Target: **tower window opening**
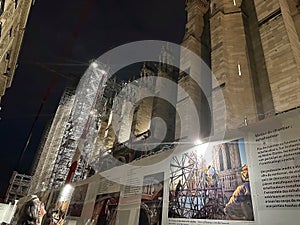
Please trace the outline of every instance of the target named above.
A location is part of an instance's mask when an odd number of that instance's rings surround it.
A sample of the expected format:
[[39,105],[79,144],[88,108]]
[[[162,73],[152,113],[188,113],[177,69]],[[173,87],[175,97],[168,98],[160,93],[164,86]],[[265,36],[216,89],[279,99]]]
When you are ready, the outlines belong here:
[[229,148],[227,144],[225,144],[225,151],[226,155],[227,169],[232,169],[231,162],[230,153]]
[[219,157],[220,171],[224,171],[224,163],[223,158],[222,149],[219,149]]
[[241,76],[242,76],[241,65],[239,64],[237,65],[238,71],[238,75]]
[[6,60],[10,60],[10,55],[11,57],[10,51],[7,51],[6,56]]
[[4,74],[5,76],[9,76],[11,72],[11,68],[8,67],[5,73]]
[[11,27],[9,31],[9,36],[12,37],[13,28]]

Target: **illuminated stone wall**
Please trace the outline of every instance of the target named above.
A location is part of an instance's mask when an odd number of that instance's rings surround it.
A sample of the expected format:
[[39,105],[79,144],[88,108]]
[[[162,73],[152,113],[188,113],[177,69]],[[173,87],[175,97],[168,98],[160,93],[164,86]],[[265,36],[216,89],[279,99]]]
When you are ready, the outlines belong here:
[[[232,129],[245,125],[243,124],[246,117],[249,124],[257,121],[257,112],[255,95],[253,91],[252,76],[249,66],[250,64],[247,49],[246,35],[244,26],[243,13],[240,6],[241,1],[212,1],[213,8],[210,22],[211,34],[211,49],[212,71],[217,81],[212,84],[213,92],[212,91],[213,101],[213,111],[215,131],[218,132],[223,125],[217,122],[223,121],[219,117],[227,116],[225,122],[226,126],[223,128]],[[225,100],[225,108],[219,108],[220,100]],[[222,96],[217,92],[220,92],[224,95]]]
[[285,111],[300,106],[300,49],[299,34],[296,29],[295,19],[299,17],[299,12],[295,12],[295,8],[293,8],[294,17],[292,16],[290,8],[287,1],[281,0],[266,1],[258,0],[254,0],[258,18],[259,28],[268,74],[276,113]]
[[[177,110],[181,112],[179,117],[177,114],[176,125],[176,138],[185,138],[180,136],[180,133],[187,137],[188,141],[194,141],[202,137],[208,136],[210,131],[210,126],[205,122],[210,121],[209,117],[210,113],[208,109],[208,104],[198,84],[202,82],[203,76],[201,73],[201,66],[199,62],[193,59],[193,56],[187,51],[184,48],[181,52],[180,64],[183,71],[180,71],[178,83],[181,89],[178,89],[177,102]],[[208,29],[207,24],[205,21],[205,15],[208,11],[209,7],[209,1],[187,1],[186,9],[187,13],[187,17],[186,32],[181,45],[194,53],[200,57],[204,54],[202,50],[203,46],[201,38],[206,29]],[[206,85],[210,89],[210,80]],[[199,125],[194,121],[199,120]]]
[[1,0],[0,19],[1,24],[0,35],[0,100],[1,102],[1,97],[5,94],[5,90],[11,86],[14,75],[22,41],[24,34],[27,21],[32,2],[32,0],[19,0],[21,1],[6,0],[5,3]]

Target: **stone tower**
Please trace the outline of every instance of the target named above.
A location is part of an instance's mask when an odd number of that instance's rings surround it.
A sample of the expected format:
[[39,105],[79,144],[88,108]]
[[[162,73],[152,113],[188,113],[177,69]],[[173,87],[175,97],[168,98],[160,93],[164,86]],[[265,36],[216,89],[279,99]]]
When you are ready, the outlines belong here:
[[177,97],[177,85],[178,76],[172,64],[174,59],[171,51],[168,46],[164,46],[161,51],[159,59],[157,78],[154,88],[155,96],[153,100],[153,106],[151,126],[151,137],[155,143],[155,141],[169,142],[174,140],[175,136],[176,105]]
[[[204,96],[203,91],[198,84],[202,83],[206,83],[205,86],[210,89],[211,81],[204,79],[201,63],[190,60],[193,58],[187,50],[183,49],[181,52],[180,64],[183,71],[180,72],[178,83],[181,88],[178,92],[177,109],[182,112],[181,117],[176,119],[176,137],[181,139],[180,134],[188,137],[188,141],[194,141],[202,137],[208,136],[210,132],[210,115],[207,96]],[[184,38],[181,45],[194,53],[201,58],[205,58],[208,63],[209,61],[209,37],[203,42],[202,36],[205,32],[205,30],[209,31],[207,21],[205,24],[206,15],[209,8],[209,1],[203,0],[188,0],[186,3],[187,18],[186,31]],[[193,110],[199,121],[200,127],[196,126],[194,119],[191,119],[191,114]],[[192,106],[194,106],[196,110],[195,111]]]
[[113,111],[112,124],[115,126],[117,137],[119,143],[122,143],[130,141],[134,141],[135,137],[146,131],[150,129],[150,124],[153,107],[153,97],[146,97],[148,96],[152,96],[154,90],[153,88],[155,80],[153,78],[155,75],[155,73],[148,63],[144,63],[140,73],[140,79],[136,80],[132,82],[126,82],[123,84],[122,89],[114,99],[113,102],[113,106],[111,110]]
[[214,146],[213,151],[213,165],[217,172],[220,186],[222,185],[225,194],[228,199],[237,186],[241,184],[241,177],[240,173],[242,165],[241,161],[241,157],[239,148],[239,144],[238,140],[224,143]]
[[[218,123],[226,111],[226,129],[234,129],[257,121],[276,114],[282,112],[292,109],[299,106],[299,76],[300,72],[299,67],[300,52],[299,31],[297,24],[299,25],[299,11],[297,8],[297,1],[291,0],[287,1],[281,0],[264,1],[262,0],[249,0],[245,1],[239,0],[228,1],[222,0],[212,0],[210,12],[211,14],[210,22],[211,36],[211,66],[213,74],[217,81],[212,84],[213,112],[215,132],[221,127]],[[220,108],[217,99],[222,93],[225,104],[225,108]]]
[[[147,97],[140,100],[134,110],[134,112],[132,124],[132,129],[131,133],[135,136],[137,136],[145,132],[150,129],[150,125],[151,121],[153,106],[153,97]],[[155,78],[154,80],[155,74],[154,70],[152,67],[150,63],[144,63],[140,73],[140,78],[138,86],[142,96],[151,96],[154,92]]]
[[293,0],[274,0],[268,1],[258,0],[254,0],[254,3],[257,15],[257,22],[266,64],[266,69],[268,74],[274,105],[275,113],[277,113],[292,109],[300,105],[300,55],[299,26],[300,14],[299,8],[300,2]]
[[[212,67],[212,72],[218,82],[212,84],[213,92],[212,91],[213,101],[213,111],[215,131],[219,132],[219,127],[222,127],[218,124],[219,118],[217,117],[223,117],[225,111],[226,121],[225,129],[232,129],[244,125],[245,117],[249,123],[257,121],[257,99],[253,92],[254,86],[252,82],[250,59],[247,49],[247,38],[244,23],[244,17],[241,6],[242,1],[238,0],[234,1],[218,0],[211,0],[211,17],[210,21],[211,33],[211,45],[212,49],[211,53]],[[225,102],[225,109],[219,108],[216,98],[220,93],[217,92],[222,92]]]

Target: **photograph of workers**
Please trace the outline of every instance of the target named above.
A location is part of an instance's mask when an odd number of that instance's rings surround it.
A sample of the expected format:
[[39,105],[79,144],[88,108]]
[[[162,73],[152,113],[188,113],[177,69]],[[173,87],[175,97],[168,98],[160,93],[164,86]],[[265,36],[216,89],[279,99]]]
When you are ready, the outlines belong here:
[[240,139],[224,143],[216,144],[201,144],[182,154],[173,157],[170,163],[170,178],[169,201],[169,207],[168,218],[174,218],[205,219],[224,220],[245,220],[250,221],[254,220],[250,186],[248,168],[246,158],[244,140]]
[[55,190],[52,191],[47,206],[46,211],[47,209],[47,217],[46,215],[45,220],[43,223],[45,225],[51,224],[52,225],[61,225],[65,223],[65,220],[70,203],[71,198],[74,191],[74,187],[69,184],[65,185],[59,189]]
[[115,193],[101,194],[97,195],[91,220],[91,225],[116,225],[117,211],[120,195],[120,192],[113,192]]
[[82,212],[83,207],[88,187],[88,184],[83,184],[85,185],[76,186],[73,193],[70,204],[68,209],[67,216],[78,217],[80,217]]

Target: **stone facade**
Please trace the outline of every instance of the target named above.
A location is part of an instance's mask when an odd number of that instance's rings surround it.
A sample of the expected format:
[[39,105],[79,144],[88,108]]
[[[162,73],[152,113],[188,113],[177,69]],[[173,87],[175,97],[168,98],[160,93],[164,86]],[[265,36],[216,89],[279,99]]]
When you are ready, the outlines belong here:
[[[176,86],[178,77],[173,66],[172,67],[173,60],[172,51],[171,53],[167,45],[161,50],[160,57],[160,62],[158,66],[157,78],[156,82],[154,86],[154,92],[155,96],[153,100],[152,120],[150,130],[151,128],[151,139],[152,137],[154,142],[162,141],[160,142],[169,142],[174,140],[175,134],[176,109],[177,93],[177,84]],[[157,118],[161,118],[158,121]]]
[[[203,45],[201,42],[201,37],[207,27],[205,23],[205,15],[208,11],[209,7],[209,1],[189,0],[186,5],[187,17],[186,32],[181,45],[184,47],[181,52],[180,63],[182,71],[179,75],[178,85],[181,87],[178,91],[177,98],[177,110],[182,112],[180,119],[177,115],[176,126],[176,139],[185,137],[179,137],[183,135],[187,137],[187,141],[194,141],[204,136],[208,136],[210,132],[210,128],[208,124],[205,124],[205,121],[210,121],[206,118],[210,115],[207,100],[198,84],[202,82],[201,63],[195,60],[194,53],[197,56],[202,57],[203,50],[202,52]],[[210,86],[209,82],[206,86]]]
[[254,1],[257,11],[258,23],[261,25],[259,29],[262,42],[262,45],[271,88],[275,111],[277,113],[292,109],[299,106],[299,85],[300,87],[299,78],[300,71],[299,68],[300,64],[299,60],[300,56],[300,47],[299,36],[296,30],[295,24],[290,12],[289,6],[286,1],[276,0],[278,1],[272,1],[272,6],[269,11],[260,12],[265,8],[267,3],[263,1]]
[[[213,97],[218,94],[217,92],[222,91],[223,97],[225,101],[225,111],[217,111],[218,103],[213,102],[214,112],[214,121],[219,121],[218,117],[226,116],[226,129],[233,129],[244,125],[244,118],[246,117],[249,123],[257,121],[257,112],[255,94],[254,96],[251,72],[249,66],[250,64],[248,55],[246,51],[247,47],[246,37],[241,6],[237,0],[236,5],[229,1],[212,1],[215,10],[211,16],[210,24],[211,26],[211,40],[212,50],[211,54],[212,66],[212,72],[218,82],[213,83]],[[215,123],[215,129],[218,130],[218,123]],[[247,107],[245,107],[244,103],[247,103]]]
[[[222,1],[211,1],[211,16],[210,20],[211,40],[211,66],[213,74],[216,78],[218,82],[212,84],[213,92],[213,112],[215,131],[218,131],[220,117],[224,116],[224,110],[226,113],[226,129],[234,129],[260,120],[272,115],[292,109],[299,106],[299,59],[300,49],[299,34],[296,28],[299,12],[296,12],[294,1],[283,1],[279,0],[267,1],[260,0],[238,1]],[[222,94],[225,101],[225,109],[218,108],[219,104],[214,99]]]
[[22,0],[18,1],[8,0],[1,0],[0,3],[0,102],[2,97],[5,93],[6,88],[10,88],[14,76],[21,45],[24,34],[27,21],[32,2],[32,0]]
[[242,184],[241,176],[240,172],[242,167],[241,163],[241,159],[239,150],[238,141],[234,141],[225,143],[214,146],[213,151],[213,164],[218,174],[219,186],[222,186],[226,197],[229,199],[231,195],[238,185]]

